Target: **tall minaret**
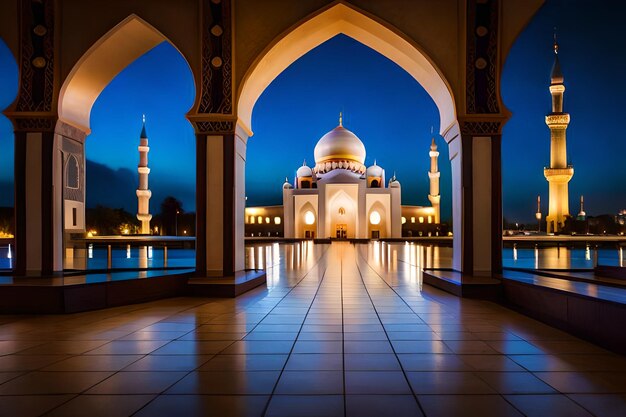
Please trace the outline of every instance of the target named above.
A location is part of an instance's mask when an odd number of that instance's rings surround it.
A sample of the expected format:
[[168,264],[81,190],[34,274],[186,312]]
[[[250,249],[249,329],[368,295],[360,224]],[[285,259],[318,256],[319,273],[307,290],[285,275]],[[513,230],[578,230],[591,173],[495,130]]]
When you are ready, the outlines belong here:
[[138,208],[137,219],[141,221],[141,234],[150,234],[150,221],[152,216],[149,212],[149,201],[151,197],[151,192],[148,188],[148,176],[150,172],[150,168],[148,168],[148,153],[150,149],[148,145],[148,141],[145,124],[145,116],[144,114],[142,119],[143,123],[140,138],[140,145],[138,146],[139,156],[138,172],[139,176],[139,184],[136,193],[138,200]]
[[428,198],[432,206],[435,210],[434,223],[440,223],[440,189],[439,185],[440,177],[440,173],[438,169],[438,158],[439,154],[435,140],[434,135],[433,135],[429,154],[431,162],[428,174],[430,182],[430,190]]
[[549,89],[552,96],[552,112],[547,115],[545,120],[550,130],[551,137],[550,158],[550,166],[544,169],[544,174],[549,184],[549,210],[546,218],[547,226],[547,234],[561,231],[564,227],[566,218],[570,216],[568,201],[568,184],[574,173],[573,166],[568,165],[566,145],[566,130],[570,120],[570,114],[563,112],[563,94],[565,90],[558,55],[558,45],[555,34],[554,45],[554,52],[555,56],[551,74],[551,83]]

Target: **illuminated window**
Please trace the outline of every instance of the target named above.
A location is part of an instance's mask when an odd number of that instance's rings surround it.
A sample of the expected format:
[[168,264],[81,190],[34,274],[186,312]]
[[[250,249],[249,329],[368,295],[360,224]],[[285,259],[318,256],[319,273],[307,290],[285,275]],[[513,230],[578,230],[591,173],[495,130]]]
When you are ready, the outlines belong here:
[[432,223],[432,216],[428,216],[428,222],[429,224]]
[[306,213],[305,211],[304,218],[305,224],[310,225],[314,224],[315,222],[315,216],[313,212],[309,211],[307,211]]
[[249,223],[254,224],[255,222],[255,218],[254,216],[250,216]]
[[419,219],[419,223],[424,223],[424,217],[420,216]]
[[407,221],[406,217],[402,216],[401,220],[402,224],[405,224]]
[[338,211],[339,215],[345,215],[345,208],[341,207],[340,207]]
[[281,223],[281,218],[277,216],[278,217],[274,217],[274,222],[276,225],[280,225]]
[[371,224],[373,225],[377,225],[381,222],[381,218],[380,214],[376,211],[372,211],[369,218]]
[[265,223],[268,224],[269,224],[271,220],[270,221],[270,217],[266,217],[265,219]]
[[415,223],[415,217],[411,217],[411,223]]
[[258,216],[257,219],[258,224],[262,224],[263,220],[262,216]]

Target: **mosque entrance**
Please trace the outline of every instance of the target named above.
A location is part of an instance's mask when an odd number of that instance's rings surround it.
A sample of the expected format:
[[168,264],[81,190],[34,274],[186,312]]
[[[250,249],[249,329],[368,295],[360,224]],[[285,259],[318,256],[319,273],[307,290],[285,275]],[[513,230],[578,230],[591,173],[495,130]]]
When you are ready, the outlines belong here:
[[337,224],[336,227],[336,238],[341,239],[346,239],[347,237],[347,224]]

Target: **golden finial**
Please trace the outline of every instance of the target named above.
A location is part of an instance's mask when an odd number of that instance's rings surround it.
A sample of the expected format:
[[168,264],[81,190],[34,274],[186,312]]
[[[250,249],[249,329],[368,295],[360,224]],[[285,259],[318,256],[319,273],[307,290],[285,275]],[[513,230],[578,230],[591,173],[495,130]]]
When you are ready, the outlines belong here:
[[554,49],[554,53],[557,54],[558,54],[559,44],[558,46],[557,37],[557,28],[555,25],[554,30],[553,36],[554,40],[554,46],[553,44]]
[[339,126],[343,126],[342,121],[342,112],[340,112],[339,115]]
[[142,114],[142,122],[145,123],[146,119],[146,118],[145,114]]

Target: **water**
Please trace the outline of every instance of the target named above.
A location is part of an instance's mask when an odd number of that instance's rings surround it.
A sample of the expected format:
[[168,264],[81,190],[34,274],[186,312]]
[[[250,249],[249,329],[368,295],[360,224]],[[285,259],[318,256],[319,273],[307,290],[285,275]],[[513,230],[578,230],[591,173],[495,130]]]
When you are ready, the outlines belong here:
[[[626,250],[622,248],[591,248],[543,247],[541,248],[503,248],[503,267],[510,267],[536,269],[593,269],[596,259],[599,265],[614,266],[626,266]],[[366,245],[358,245],[362,250],[366,250],[368,258],[377,263],[379,267],[387,269],[400,263],[429,268],[452,268],[452,248],[444,246],[422,245],[411,243],[389,243],[373,242]],[[254,244],[246,245],[246,260],[245,264],[247,269],[268,269],[282,262],[293,268],[298,268],[305,262],[310,262],[309,255],[315,252],[317,247],[325,247],[309,242],[285,244]],[[113,247],[112,252],[112,269],[161,268],[165,267],[163,247]],[[65,261],[65,269],[92,270],[107,270],[107,248],[91,246],[85,249],[68,251]],[[195,268],[195,249],[167,249],[167,267],[176,267]],[[14,247],[4,244],[0,249],[0,270],[8,270],[13,267]]]
[[619,266],[623,267],[625,264],[626,249],[622,248],[600,248],[596,249],[588,246],[584,248],[553,247],[535,248],[517,248],[515,247],[503,249],[503,267],[509,267],[535,269],[552,269],[556,270],[573,269],[593,269],[595,265],[614,266]]
[[[178,267],[195,268],[195,249],[167,248],[167,263],[165,263],[164,249],[161,247],[143,246],[135,247],[128,246],[124,247],[112,247],[111,266],[112,269],[158,268],[171,267]],[[87,249],[67,249],[65,258],[64,263],[64,269],[89,270],[103,270],[107,269],[107,248],[88,245]]]

